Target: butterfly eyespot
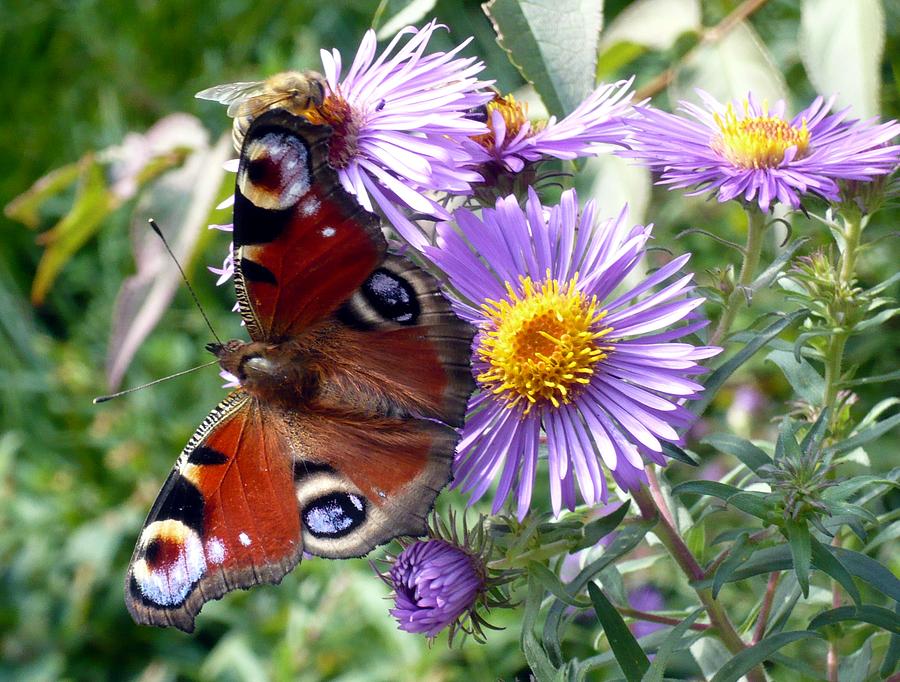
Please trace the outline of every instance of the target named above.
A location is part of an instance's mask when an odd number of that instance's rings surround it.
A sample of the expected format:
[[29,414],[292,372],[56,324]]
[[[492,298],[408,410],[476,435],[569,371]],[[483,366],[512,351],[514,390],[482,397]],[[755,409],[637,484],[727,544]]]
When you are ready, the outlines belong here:
[[310,190],[310,175],[308,165],[308,149],[298,137],[276,132],[269,132],[250,142],[243,153],[236,183],[241,193],[257,207],[272,210],[283,210],[293,207]]
[[365,499],[352,493],[336,492],[318,498],[310,502],[303,511],[303,521],[305,526],[314,537],[321,538],[338,538],[348,534],[365,521],[366,517],[366,508]]
[[181,522],[173,519],[153,522],[146,527],[141,537],[142,557],[133,564],[132,576],[140,594],[146,601],[163,606],[172,606],[182,603],[195,584],[206,571],[206,561],[202,543],[197,533]]
[[411,325],[417,322],[420,310],[418,301],[414,290],[410,283],[384,268],[379,268],[368,279],[364,284],[361,291],[368,304],[384,319],[400,324]]

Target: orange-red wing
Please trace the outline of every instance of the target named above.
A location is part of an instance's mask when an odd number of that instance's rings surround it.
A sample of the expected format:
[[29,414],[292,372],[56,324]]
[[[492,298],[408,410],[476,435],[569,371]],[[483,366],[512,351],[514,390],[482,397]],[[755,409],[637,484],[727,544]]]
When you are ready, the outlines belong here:
[[147,519],[130,564],[126,581],[126,604],[136,622],[193,631],[195,617],[205,602],[237,588],[246,588],[259,583],[276,583],[299,562],[302,552],[300,520],[293,478],[293,458],[286,441],[266,418],[265,410],[256,400],[239,391],[232,394],[209,415],[187,445],[161,491]]
[[328,165],[328,145],[331,132],[327,126],[316,126],[281,109],[267,112],[254,121],[245,138],[236,185],[234,212],[235,282],[241,313],[254,340],[278,340],[296,335],[339,308],[383,260],[386,244],[375,216],[365,211],[341,186],[335,171]]

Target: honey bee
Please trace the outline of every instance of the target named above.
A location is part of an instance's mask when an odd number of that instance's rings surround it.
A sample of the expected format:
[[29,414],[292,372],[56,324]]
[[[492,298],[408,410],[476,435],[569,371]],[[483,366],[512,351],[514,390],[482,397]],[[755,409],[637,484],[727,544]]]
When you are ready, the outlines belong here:
[[197,93],[195,97],[219,102],[228,105],[227,114],[233,118],[232,138],[235,149],[240,152],[245,134],[253,120],[266,111],[275,108],[283,108],[298,116],[312,107],[321,107],[325,98],[325,78],[315,71],[286,71],[274,75],[262,81],[240,82],[215,86]]

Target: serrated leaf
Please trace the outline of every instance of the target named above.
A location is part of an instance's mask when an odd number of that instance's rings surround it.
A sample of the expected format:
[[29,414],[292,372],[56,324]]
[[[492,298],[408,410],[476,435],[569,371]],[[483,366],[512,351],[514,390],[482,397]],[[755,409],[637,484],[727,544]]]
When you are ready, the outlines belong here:
[[673,628],[659,648],[649,668],[640,682],[662,682],[667,664],[677,646],[699,615],[703,612],[705,608],[698,608],[689,614],[683,621]]
[[862,604],[861,596],[850,574],[840,561],[829,551],[827,547],[817,540],[815,536],[811,536],[811,560],[814,566],[831,577],[843,587],[856,604]]
[[811,560],[811,536],[806,522],[790,519],[784,524],[790,546],[795,573],[805,599],[809,594],[809,576]]
[[650,667],[648,658],[625,623],[622,617],[597,586],[592,581],[588,586],[588,592],[596,614],[605,632],[611,649],[628,682],[639,682]]
[[746,466],[755,473],[759,473],[760,468],[772,464],[772,460],[767,453],[747,440],[731,434],[712,434],[704,438],[701,442],[710,446],[721,452],[735,456]]
[[765,358],[778,366],[799,397],[811,404],[816,405],[822,404],[824,397],[824,381],[817,371],[802,357],[798,360],[794,353],[778,350],[773,350]]
[[811,620],[808,627],[811,630],[820,628],[840,622],[850,620],[868,623],[884,629],[893,634],[900,634],[900,622],[895,613],[885,608],[870,604],[853,606],[843,606],[820,613]]
[[749,535],[746,531],[739,535],[730,551],[728,556],[718,568],[713,578],[712,591],[713,598],[716,599],[721,588],[737,568],[752,555],[754,551],[754,547],[746,542]]
[[879,0],[804,0],[801,6],[801,21],[799,39],[801,56],[810,80],[818,92],[826,96],[837,95],[837,108],[853,106],[853,118],[868,118],[879,114],[880,71],[885,39],[884,11]]
[[805,309],[794,312],[779,319],[760,332],[756,333],[751,333],[752,337],[742,349],[711,373],[704,383],[705,389],[701,398],[688,404],[688,409],[696,415],[701,416],[721,387],[730,376],[759,350],[775,338],[796,321],[802,319],[809,313]]
[[483,6],[494,27],[498,42],[525,79],[534,85],[552,115],[562,117],[574,110],[594,88],[599,40],[603,16],[602,3],[595,0],[569,0],[561,4],[558,0],[491,0]]
[[710,93],[720,101],[745,98],[751,91],[759,102],[766,99],[771,102],[787,99],[787,89],[782,74],[775,64],[767,48],[751,25],[745,21],[740,21],[725,35],[716,36],[718,40],[707,40],[695,49],[679,68],[670,91],[671,100],[696,100],[695,88],[700,88]]
[[802,639],[819,638],[817,634],[809,631],[795,631],[776,634],[762,640],[755,645],[738,653],[722,667],[720,671],[712,678],[711,682],[735,682],[753,668],[766,660],[772,654],[788,644]]
[[873,559],[858,552],[844,548],[828,546],[828,549],[838,558],[848,571],[895,601],[900,601],[900,581],[893,575],[891,571]]

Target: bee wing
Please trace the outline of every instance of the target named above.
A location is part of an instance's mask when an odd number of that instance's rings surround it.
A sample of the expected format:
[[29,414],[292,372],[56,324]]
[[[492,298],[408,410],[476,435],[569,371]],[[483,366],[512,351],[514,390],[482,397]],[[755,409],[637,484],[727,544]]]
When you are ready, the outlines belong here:
[[238,82],[218,85],[210,88],[205,89],[195,94],[195,98],[209,100],[231,105],[237,103],[239,103],[263,91],[265,81],[253,81],[251,82]]

